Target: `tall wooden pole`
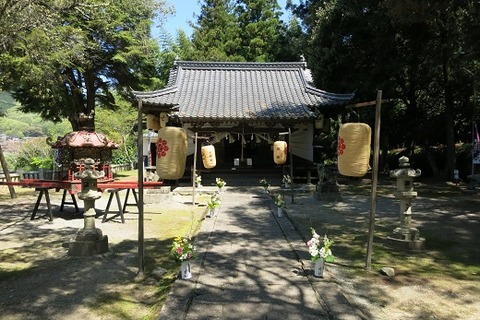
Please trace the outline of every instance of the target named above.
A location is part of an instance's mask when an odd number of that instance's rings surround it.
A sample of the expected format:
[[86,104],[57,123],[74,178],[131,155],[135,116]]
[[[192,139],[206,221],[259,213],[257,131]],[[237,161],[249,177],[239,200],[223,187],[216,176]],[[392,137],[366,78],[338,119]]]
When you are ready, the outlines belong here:
[[377,90],[375,117],[374,145],[373,160],[372,182],[371,191],[371,202],[370,219],[368,241],[367,247],[366,268],[367,270],[371,270],[371,265],[373,245],[376,208],[377,189],[378,179],[379,153],[380,132],[381,122],[381,112],[382,90]]
[[[2,166],[6,181],[7,182],[11,182],[11,179],[7,163],[4,157],[3,151],[0,145],[0,162]],[[16,198],[16,194],[13,186],[12,185],[8,185],[9,190],[11,197],[12,198]]]
[[[477,139],[477,129],[478,129],[476,125],[477,117],[477,83],[474,79],[473,88],[473,97],[474,105],[473,103],[472,122],[472,160],[471,169],[472,181],[474,181],[475,167],[475,158],[477,145],[480,141],[476,141]],[[476,80],[476,76],[477,72],[475,68],[475,72],[473,73],[469,71],[469,73],[473,74],[473,75]],[[475,188],[475,183],[472,183],[473,188]]]
[[195,139],[194,143],[195,147],[194,152],[194,160],[192,174],[192,206],[195,206],[196,186],[196,181],[195,183],[196,178],[197,156],[197,152],[198,134],[199,133],[195,132]]
[[143,184],[144,177],[143,176],[144,165],[143,156],[143,136],[142,113],[142,101],[140,98],[138,101],[138,126],[137,133],[138,137],[137,142],[138,181],[138,247],[138,254],[139,270],[138,274],[143,277],[144,271],[144,204],[143,197],[144,193]]
[[294,195],[293,176],[293,152],[291,142],[292,139],[291,138],[292,132],[290,126],[288,130],[289,139],[288,143],[288,147],[290,158],[290,173],[291,181],[290,185],[291,189],[291,203],[293,204],[295,203],[294,199]]

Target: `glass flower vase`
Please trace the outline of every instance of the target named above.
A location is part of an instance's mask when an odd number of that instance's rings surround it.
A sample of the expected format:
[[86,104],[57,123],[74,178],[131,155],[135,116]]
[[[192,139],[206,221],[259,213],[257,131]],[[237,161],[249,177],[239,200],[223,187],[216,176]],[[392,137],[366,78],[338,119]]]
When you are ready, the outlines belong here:
[[180,273],[181,279],[188,279],[192,278],[191,268],[190,263],[187,259],[186,261],[183,261],[182,260]]
[[325,262],[323,258],[319,258],[315,261],[314,262],[314,276],[323,278],[325,269]]
[[277,207],[277,217],[283,217],[283,211],[282,207]]

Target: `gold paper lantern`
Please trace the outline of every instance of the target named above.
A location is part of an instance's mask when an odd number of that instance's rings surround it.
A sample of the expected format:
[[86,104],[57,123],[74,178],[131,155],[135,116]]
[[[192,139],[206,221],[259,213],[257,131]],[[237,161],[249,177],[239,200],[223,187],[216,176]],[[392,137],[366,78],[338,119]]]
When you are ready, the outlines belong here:
[[286,162],[287,158],[287,143],[284,141],[275,141],[273,146],[274,150],[274,162],[277,164],[283,164]]
[[186,130],[176,127],[163,127],[158,132],[158,137],[156,145],[157,149],[157,153],[156,168],[158,176],[162,179],[176,180],[180,178],[184,175],[186,162],[186,155],[188,143]]
[[166,127],[166,125],[168,121],[168,114],[163,112],[161,114],[160,112],[159,120],[159,124],[160,128]]
[[215,167],[216,166],[216,162],[215,149],[213,145],[210,145],[206,146],[202,146],[201,148],[201,152],[203,164],[206,169],[210,169]]
[[370,158],[371,136],[371,129],[369,125],[362,123],[348,123],[341,125],[338,137],[338,165],[339,173],[345,176],[358,177],[364,176],[370,168],[369,163]]
[[325,119],[323,114],[319,114],[315,120],[315,128],[318,129],[323,129],[324,127],[324,121]]
[[146,119],[146,128],[152,130],[157,131],[161,128],[160,127],[159,117],[153,114],[147,114]]

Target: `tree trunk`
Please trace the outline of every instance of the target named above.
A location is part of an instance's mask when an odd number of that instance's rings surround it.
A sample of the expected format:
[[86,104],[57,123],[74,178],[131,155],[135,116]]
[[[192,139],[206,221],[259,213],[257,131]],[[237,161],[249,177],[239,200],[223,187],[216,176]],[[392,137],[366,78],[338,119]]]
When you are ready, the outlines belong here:
[[449,80],[450,78],[450,69],[448,65],[448,61],[444,61],[443,66],[443,74],[445,86],[445,113],[446,129],[447,151],[447,174],[448,180],[453,180],[454,176],[453,175],[456,164],[455,139],[454,124],[454,110],[453,112],[454,105],[451,84]]
[[440,172],[436,163],[434,154],[432,152],[430,146],[427,141],[424,141],[424,148],[425,154],[429,163],[431,169],[434,177],[438,177],[440,173]]
[[379,162],[379,171],[387,174],[389,173],[388,160],[388,152],[389,148],[388,141],[388,135],[383,135],[381,141],[381,150]]

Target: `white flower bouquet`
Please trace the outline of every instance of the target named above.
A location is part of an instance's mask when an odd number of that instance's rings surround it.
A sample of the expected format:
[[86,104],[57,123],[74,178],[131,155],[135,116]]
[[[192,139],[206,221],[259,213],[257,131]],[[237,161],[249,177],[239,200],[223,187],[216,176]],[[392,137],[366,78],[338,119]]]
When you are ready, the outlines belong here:
[[325,235],[322,240],[318,234],[316,233],[315,229],[311,228],[312,234],[312,238],[306,243],[308,247],[311,258],[312,261],[316,261],[320,258],[327,262],[334,262],[334,257],[332,253],[331,247],[334,242]]

